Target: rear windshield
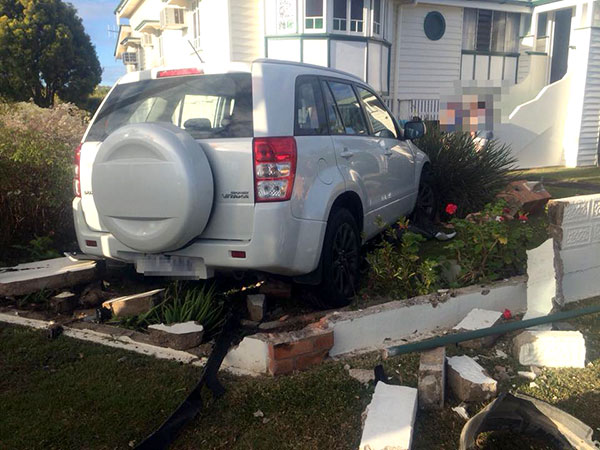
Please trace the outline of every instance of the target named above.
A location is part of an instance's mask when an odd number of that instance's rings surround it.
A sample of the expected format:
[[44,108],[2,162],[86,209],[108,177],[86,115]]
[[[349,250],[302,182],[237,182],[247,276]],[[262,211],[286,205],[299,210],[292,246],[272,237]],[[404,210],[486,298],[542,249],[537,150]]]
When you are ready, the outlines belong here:
[[98,114],[87,136],[86,141],[102,141],[115,130],[127,124],[142,123],[171,123],[187,131],[195,138],[215,138],[248,137],[253,136],[251,75],[247,73],[190,76],[148,80],[116,86]]

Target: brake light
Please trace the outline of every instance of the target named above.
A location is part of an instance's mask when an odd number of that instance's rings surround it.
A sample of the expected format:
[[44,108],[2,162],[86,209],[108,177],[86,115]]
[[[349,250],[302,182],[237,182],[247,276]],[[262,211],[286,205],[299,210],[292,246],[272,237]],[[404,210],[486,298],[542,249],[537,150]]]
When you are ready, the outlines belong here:
[[80,171],[80,161],[82,144],[78,144],[80,145],[75,149],[74,160],[74,172],[73,187],[74,195],[77,197],[81,197]]
[[292,137],[270,137],[268,138],[254,138],[253,143],[254,172],[255,188],[255,202],[261,202],[285,201],[291,199],[296,168],[297,155],[296,140]]
[[188,68],[184,69],[179,69],[165,70],[157,72],[157,78],[173,77],[177,76],[196,75],[200,75],[204,74],[203,70],[195,68]]

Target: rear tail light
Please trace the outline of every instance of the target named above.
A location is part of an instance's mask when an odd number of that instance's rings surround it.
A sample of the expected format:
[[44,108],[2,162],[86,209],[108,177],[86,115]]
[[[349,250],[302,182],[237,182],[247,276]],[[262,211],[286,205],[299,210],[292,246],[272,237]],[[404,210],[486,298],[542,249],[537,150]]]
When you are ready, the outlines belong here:
[[270,137],[268,138],[254,138],[253,143],[254,171],[255,187],[255,202],[261,202],[285,201],[291,199],[296,168],[297,154],[296,143],[294,137]]
[[179,69],[165,70],[157,72],[157,78],[161,78],[181,76],[196,75],[200,75],[204,74],[203,70],[195,68],[187,68],[183,69]]
[[75,149],[74,160],[74,172],[73,187],[74,195],[77,197],[81,197],[80,170],[81,172],[80,165],[80,160],[82,144],[81,144]]

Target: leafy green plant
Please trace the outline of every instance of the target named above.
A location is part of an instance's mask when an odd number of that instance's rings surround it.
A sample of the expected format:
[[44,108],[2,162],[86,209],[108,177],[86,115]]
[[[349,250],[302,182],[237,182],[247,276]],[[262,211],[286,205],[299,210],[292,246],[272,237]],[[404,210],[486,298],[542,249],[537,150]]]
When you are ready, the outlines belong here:
[[224,321],[224,306],[223,301],[218,299],[215,290],[214,285],[208,288],[206,286],[187,288],[181,283],[176,281],[170,285],[165,294],[164,300],[146,313],[136,316],[118,319],[112,322],[125,327],[138,329],[145,328],[149,325],[162,323],[167,324],[195,321],[202,324],[206,334],[210,334],[223,325]]
[[367,278],[368,290],[375,294],[391,296],[395,298],[407,298],[428,293],[435,289],[438,280],[437,269],[438,263],[432,259],[421,259],[419,255],[420,244],[426,239],[420,235],[406,230],[408,223],[407,219],[401,219],[397,224],[398,228],[402,233],[400,238],[395,228],[389,228],[385,231],[383,240],[374,251],[368,254],[366,258],[369,265],[369,270]]
[[[450,203],[458,205],[457,216],[462,217],[471,212],[481,210],[484,205],[493,201],[496,194],[504,188],[515,176],[509,173],[515,168],[515,159],[511,154],[510,146],[501,144],[495,140],[488,140],[483,146],[479,145],[476,137],[469,134],[456,132],[450,133],[442,132],[436,124],[428,124],[428,129],[426,134],[415,143],[429,156],[431,163],[431,171],[433,187],[437,194],[440,208]],[[444,215],[443,209],[439,209],[440,214]]]
[[467,285],[482,282],[492,281],[524,272],[526,265],[526,245],[533,235],[533,228],[527,225],[528,217],[521,213],[516,220],[510,220],[506,215],[507,206],[505,201],[501,200],[489,204],[479,213],[469,215],[464,219],[454,218],[451,223],[457,233],[456,237],[445,246],[454,256],[461,268],[457,281],[459,285]]
[[54,249],[54,240],[49,236],[36,236],[33,240],[29,241],[29,245],[25,246],[19,245],[15,245],[12,247],[25,252],[28,258],[36,261],[57,258],[62,255]]

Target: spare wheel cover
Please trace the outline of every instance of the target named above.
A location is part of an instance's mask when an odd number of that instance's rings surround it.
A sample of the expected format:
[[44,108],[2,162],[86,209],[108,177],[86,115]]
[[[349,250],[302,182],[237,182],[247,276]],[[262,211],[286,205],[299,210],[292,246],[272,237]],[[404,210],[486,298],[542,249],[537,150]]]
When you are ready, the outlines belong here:
[[134,250],[151,253],[178,249],[202,233],[208,222],[213,204],[214,184],[209,162],[201,146],[186,132],[171,124],[143,123],[124,126],[110,135],[101,145],[93,165],[92,184],[94,199],[102,223],[119,241]]

